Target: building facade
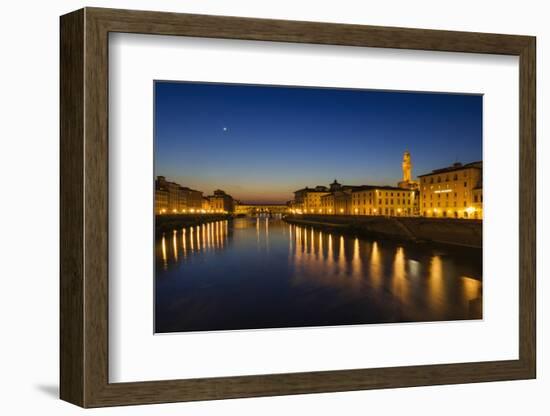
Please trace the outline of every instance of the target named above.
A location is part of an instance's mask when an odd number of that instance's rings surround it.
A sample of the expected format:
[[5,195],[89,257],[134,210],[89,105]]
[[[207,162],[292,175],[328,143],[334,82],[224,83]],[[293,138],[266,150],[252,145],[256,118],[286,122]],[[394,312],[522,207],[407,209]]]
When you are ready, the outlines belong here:
[[208,197],[210,205],[210,209],[214,212],[219,213],[221,212],[226,213],[233,213],[235,204],[234,200],[231,195],[226,194],[223,190],[215,190],[213,194]]
[[318,186],[314,188],[306,187],[301,189],[294,192],[295,197],[293,201],[291,201],[290,208],[297,213],[306,213],[308,214],[321,213],[321,198],[329,193],[329,189],[324,186]]
[[202,205],[201,210],[204,212],[211,212],[210,202],[208,198],[206,197],[202,197]]
[[349,215],[372,215],[395,216],[415,216],[415,206],[417,206],[418,193],[414,190],[397,187],[384,186],[380,187],[367,185],[356,188],[352,193],[352,203]]
[[199,191],[185,187],[180,187],[181,209],[185,209],[191,212],[201,211],[203,207],[203,192]]
[[169,201],[169,194],[167,190],[163,188],[159,187],[155,189],[155,213],[158,214],[163,214],[168,212],[169,206],[168,199]]
[[321,213],[327,215],[334,215],[335,213],[335,195],[332,193],[327,193],[321,197]]
[[443,217],[470,219],[483,219],[482,168],[482,162],[473,162],[464,165],[457,163],[445,168],[433,170],[431,173],[420,175],[420,212],[423,217]]
[[155,182],[155,214],[176,213],[191,213],[200,211],[202,208],[202,192],[187,187],[183,187],[175,182],[167,181],[164,176],[158,176]]
[[[304,188],[295,192],[296,198],[291,205],[291,212],[299,214],[346,215],[374,215],[397,216],[412,216],[417,214],[419,204],[418,192],[414,186],[404,187],[381,186],[365,185],[360,186],[342,185],[335,180],[329,187]],[[404,177],[409,185],[415,183],[408,177]]]

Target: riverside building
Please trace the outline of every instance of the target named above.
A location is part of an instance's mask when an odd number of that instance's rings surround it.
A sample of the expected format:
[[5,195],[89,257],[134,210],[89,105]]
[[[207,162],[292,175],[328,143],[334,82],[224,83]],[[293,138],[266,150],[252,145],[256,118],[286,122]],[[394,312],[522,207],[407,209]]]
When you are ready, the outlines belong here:
[[427,217],[445,217],[469,219],[483,219],[482,161],[465,164],[456,163],[448,167],[434,170],[430,173],[419,175],[420,181],[420,207],[421,215]]
[[186,187],[184,187],[174,182],[169,181],[168,182],[164,176],[158,176],[155,182],[155,214],[176,213],[187,213],[200,212],[202,208],[203,192]]
[[222,190],[215,190],[212,196],[208,196],[210,208],[211,211],[217,213],[233,213],[235,206],[235,202],[232,196],[226,193]]

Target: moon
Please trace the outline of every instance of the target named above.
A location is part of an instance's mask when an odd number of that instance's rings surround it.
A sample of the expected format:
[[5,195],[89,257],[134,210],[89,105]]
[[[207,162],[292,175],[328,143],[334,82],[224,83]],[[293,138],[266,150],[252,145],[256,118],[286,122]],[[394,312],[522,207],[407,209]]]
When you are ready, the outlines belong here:
[[222,129],[225,133],[226,131],[227,133],[228,129],[227,127],[223,127]]

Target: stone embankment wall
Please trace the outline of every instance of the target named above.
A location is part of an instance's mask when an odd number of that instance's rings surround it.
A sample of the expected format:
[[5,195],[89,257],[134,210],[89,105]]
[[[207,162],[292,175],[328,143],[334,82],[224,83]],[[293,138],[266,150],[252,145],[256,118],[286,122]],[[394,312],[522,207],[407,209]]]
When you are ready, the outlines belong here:
[[288,223],[325,229],[367,236],[397,239],[408,241],[440,243],[471,247],[482,247],[482,220],[472,220],[439,218],[405,217],[363,216],[345,216],[333,215],[329,216],[317,215],[291,215],[284,218]]

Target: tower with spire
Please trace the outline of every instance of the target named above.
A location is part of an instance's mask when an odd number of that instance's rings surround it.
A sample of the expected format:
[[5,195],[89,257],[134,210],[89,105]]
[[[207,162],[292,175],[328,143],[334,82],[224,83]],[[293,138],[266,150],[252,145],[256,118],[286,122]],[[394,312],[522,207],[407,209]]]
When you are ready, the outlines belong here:
[[405,151],[403,156],[402,169],[403,173],[403,177],[402,181],[405,182],[410,182],[411,180],[412,167],[410,154],[409,151]]
[[411,156],[410,151],[406,150],[403,155],[402,164],[402,181],[398,182],[398,187],[405,189],[418,189],[418,182],[412,179],[412,168],[413,166],[411,160]]

